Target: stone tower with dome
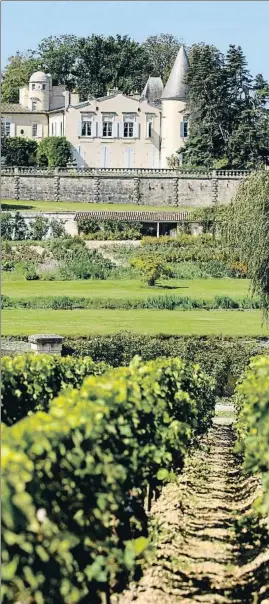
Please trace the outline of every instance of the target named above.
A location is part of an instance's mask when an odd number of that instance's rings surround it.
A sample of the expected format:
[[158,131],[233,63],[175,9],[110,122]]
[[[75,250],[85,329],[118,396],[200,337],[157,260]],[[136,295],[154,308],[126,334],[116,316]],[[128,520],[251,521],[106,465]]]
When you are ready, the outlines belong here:
[[30,78],[29,83],[28,105],[29,109],[33,111],[38,110],[45,111],[49,111],[50,107],[50,99],[52,91],[52,79],[50,75],[45,73],[41,71],[37,71],[32,74]]

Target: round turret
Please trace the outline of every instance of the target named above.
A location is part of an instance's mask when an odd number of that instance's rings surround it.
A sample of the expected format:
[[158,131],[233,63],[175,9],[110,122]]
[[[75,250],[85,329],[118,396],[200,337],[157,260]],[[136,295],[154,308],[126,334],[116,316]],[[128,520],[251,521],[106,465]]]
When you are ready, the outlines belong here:
[[183,147],[188,134],[188,124],[186,116],[187,86],[185,82],[185,77],[188,70],[188,58],[184,46],[181,46],[166,84],[161,97],[162,105],[162,133],[161,156],[161,165],[163,169],[168,167],[167,158],[175,154],[179,149]]
[[42,71],[37,71],[32,74],[29,81],[29,109],[32,111],[49,111],[49,104],[51,84],[51,76]]

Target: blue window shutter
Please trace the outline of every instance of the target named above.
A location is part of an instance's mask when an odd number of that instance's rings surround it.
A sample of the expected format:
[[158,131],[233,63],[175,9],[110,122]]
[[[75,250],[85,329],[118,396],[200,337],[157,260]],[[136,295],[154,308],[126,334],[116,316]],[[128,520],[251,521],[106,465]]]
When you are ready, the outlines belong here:
[[139,124],[136,122],[134,122],[134,128],[133,130],[134,134],[134,138],[139,138]]
[[82,125],[81,127],[81,122],[80,119],[77,125],[77,136],[81,136],[81,129]]
[[120,122],[119,125],[119,137],[122,138],[123,138],[123,122]]
[[184,122],[181,122],[180,125],[180,135],[183,139],[184,137]]
[[112,127],[112,136],[113,138],[117,138],[118,132],[118,126],[117,122],[113,122]]
[[10,137],[15,137],[16,133],[16,128],[15,123],[11,123],[10,126]]

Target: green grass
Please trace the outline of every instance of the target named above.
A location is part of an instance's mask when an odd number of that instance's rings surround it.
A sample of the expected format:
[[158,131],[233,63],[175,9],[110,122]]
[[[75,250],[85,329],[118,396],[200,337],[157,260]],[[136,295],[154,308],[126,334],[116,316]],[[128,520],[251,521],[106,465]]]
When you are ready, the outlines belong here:
[[222,279],[170,280],[163,283],[164,287],[150,287],[138,280],[108,280],[104,281],[98,280],[58,281],[28,281],[24,280],[16,281],[2,281],[2,294],[12,297],[58,296],[97,297],[124,299],[139,299],[157,295],[169,295],[188,296],[194,298],[212,299],[217,295],[224,295],[238,298],[242,298],[248,295],[250,281],[226,278]]
[[190,312],[186,311],[124,310],[78,310],[66,311],[44,310],[2,310],[2,336],[28,335],[38,333],[55,333],[65,336],[84,336],[94,334],[98,335],[114,333],[126,330],[136,333],[147,334],[195,335],[200,336],[212,335],[235,336],[269,336],[269,329],[262,326],[262,313],[258,311],[194,311]]
[[198,208],[182,206],[178,207],[164,206],[124,204],[113,204],[63,201],[64,202],[46,201],[9,200],[4,199],[1,204],[2,210],[9,210],[7,211],[17,210],[21,212],[31,212],[38,211],[42,212],[81,211],[160,211],[169,211],[173,212],[178,211],[192,211]]

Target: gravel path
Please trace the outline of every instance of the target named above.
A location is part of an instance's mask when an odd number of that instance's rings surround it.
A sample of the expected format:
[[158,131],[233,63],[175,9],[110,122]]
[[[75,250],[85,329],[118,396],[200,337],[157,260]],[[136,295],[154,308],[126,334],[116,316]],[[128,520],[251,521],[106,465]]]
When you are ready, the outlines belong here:
[[233,451],[235,440],[233,425],[233,407],[225,403],[217,406],[214,425],[201,443],[201,448],[193,453],[188,460],[183,473],[177,482],[166,486],[157,502],[153,504],[151,515],[156,534],[155,551],[152,555],[152,560],[139,583],[132,586],[121,596],[113,596],[112,601],[121,604],[180,604],[198,603],[213,604],[244,603],[255,604],[259,603],[268,604],[269,562],[268,551],[255,551],[249,545],[247,555],[242,559],[242,552],[235,533],[235,521],[249,510],[259,490],[259,484],[256,478],[247,478],[242,474],[241,467]]

